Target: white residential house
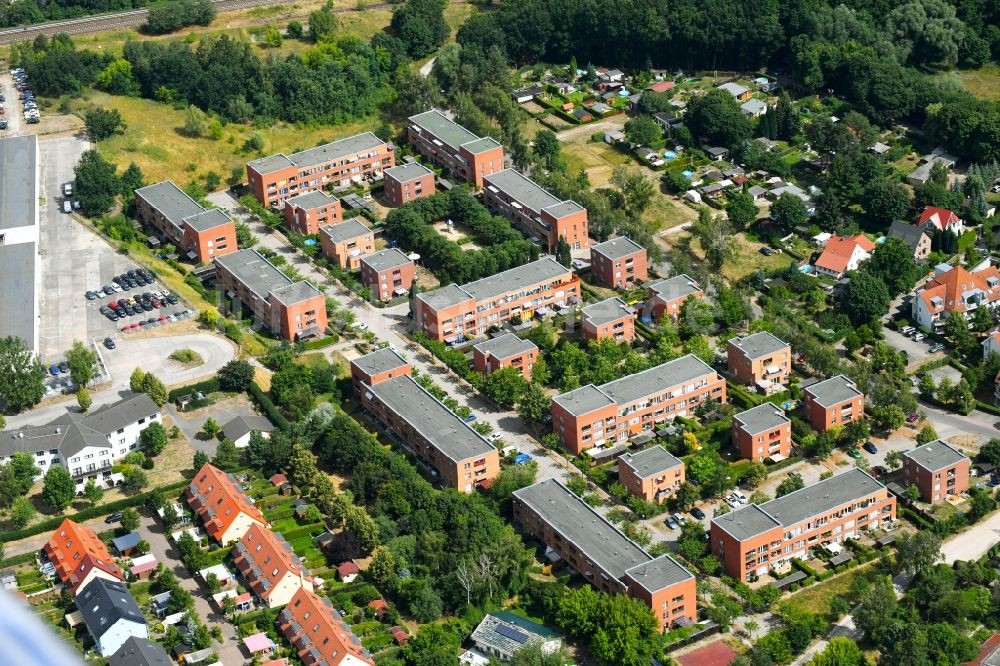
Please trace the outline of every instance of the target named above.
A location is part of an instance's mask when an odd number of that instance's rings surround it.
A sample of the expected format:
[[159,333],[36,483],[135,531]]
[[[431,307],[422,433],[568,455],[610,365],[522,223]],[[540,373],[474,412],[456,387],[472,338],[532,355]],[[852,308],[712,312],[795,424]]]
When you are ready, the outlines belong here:
[[115,654],[124,642],[131,637],[148,638],[149,634],[146,620],[127,587],[123,583],[100,578],[93,581],[77,595],[75,601],[84,622],[95,643],[98,652],[105,657]]

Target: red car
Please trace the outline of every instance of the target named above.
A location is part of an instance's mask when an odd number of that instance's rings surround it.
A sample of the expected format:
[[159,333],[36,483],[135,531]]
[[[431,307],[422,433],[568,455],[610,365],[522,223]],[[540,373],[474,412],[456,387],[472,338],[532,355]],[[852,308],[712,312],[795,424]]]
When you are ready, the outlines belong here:
[[920,419],[919,413],[915,413],[910,414],[906,419],[906,422],[911,424],[916,422]]
[[116,310],[121,309],[122,305],[119,301],[115,300],[113,300],[108,303],[108,305],[111,309]]
[[161,322],[166,322],[168,318],[167,317],[166,315],[160,315],[158,319]]

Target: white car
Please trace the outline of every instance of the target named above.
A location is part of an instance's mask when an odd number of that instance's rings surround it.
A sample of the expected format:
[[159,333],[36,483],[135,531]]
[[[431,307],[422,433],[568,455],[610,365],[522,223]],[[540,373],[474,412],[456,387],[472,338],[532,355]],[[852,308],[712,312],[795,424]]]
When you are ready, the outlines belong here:
[[926,334],[922,333],[916,333],[918,334],[914,335],[913,339],[918,342],[923,340],[926,339]]
[[730,495],[725,498],[724,502],[734,509],[740,507],[740,502],[732,495]]
[[367,323],[363,322],[358,322],[354,324],[353,328],[358,331],[365,331],[369,329],[369,327]]

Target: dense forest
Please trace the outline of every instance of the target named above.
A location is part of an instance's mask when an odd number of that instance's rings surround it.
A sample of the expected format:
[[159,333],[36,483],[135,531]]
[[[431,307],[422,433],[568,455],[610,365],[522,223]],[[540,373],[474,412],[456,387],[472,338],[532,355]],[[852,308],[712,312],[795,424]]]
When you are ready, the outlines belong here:
[[824,0],[757,0],[752,2],[673,0],[638,0],[629,4],[610,0],[525,0],[473,15],[458,32],[462,61],[471,67],[489,70],[499,59],[518,66],[539,61],[589,63],[633,69],[643,67],[694,70],[730,69],[744,72],[766,67],[786,73],[809,90],[836,92],[881,126],[898,121],[912,122],[960,157],[982,161],[1000,159],[1000,105],[974,98],[950,78],[930,76],[957,67],[977,67],[1000,54],[1000,3],[985,1],[910,0],[901,4],[876,1],[834,5]]

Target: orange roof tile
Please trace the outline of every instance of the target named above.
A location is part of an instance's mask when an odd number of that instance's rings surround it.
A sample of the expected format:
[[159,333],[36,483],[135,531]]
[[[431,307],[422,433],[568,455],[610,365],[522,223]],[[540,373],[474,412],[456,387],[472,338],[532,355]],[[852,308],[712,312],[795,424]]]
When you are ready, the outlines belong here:
[[221,538],[240,514],[245,514],[263,526],[268,524],[261,512],[238,487],[235,478],[206,462],[185,492],[188,502],[201,518],[209,535],[217,540]]
[[862,233],[852,237],[833,236],[829,239],[823,252],[816,261],[816,266],[837,273],[842,273],[846,271],[850,260],[856,248],[860,247],[863,251],[870,253],[874,250],[875,244]]
[[309,572],[294,553],[291,547],[281,536],[257,524],[253,524],[236,544],[232,552],[235,563],[256,595],[266,601],[277,585],[290,573],[311,583],[312,579]]
[[1000,300],[1000,272],[997,267],[991,266],[972,274],[962,267],[958,266],[930,280],[918,295],[928,312],[935,314],[946,311],[964,312],[968,309],[967,296],[977,291],[983,294],[983,303],[991,303]]
[[374,666],[374,662],[348,624],[344,622],[328,601],[302,587],[292,598],[279,615],[278,620],[282,630],[291,642],[305,666],[316,666],[324,663],[329,666],[337,666],[350,656],[367,664]]
[[71,592],[75,593],[92,569],[100,569],[120,580],[124,580],[124,575],[111,556],[106,546],[93,531],[69,519],[65,519],[42,549],[54,566],[61,581],[70,586]]

